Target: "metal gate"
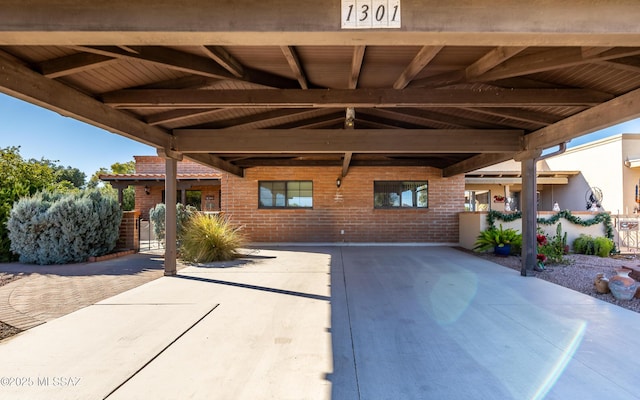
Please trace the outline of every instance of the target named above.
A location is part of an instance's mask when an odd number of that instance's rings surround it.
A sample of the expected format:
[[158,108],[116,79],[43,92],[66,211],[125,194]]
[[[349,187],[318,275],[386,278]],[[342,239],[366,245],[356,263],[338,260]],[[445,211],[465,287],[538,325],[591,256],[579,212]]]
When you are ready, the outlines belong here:
[[147,250],[164,248],[162,241],[158,240],[155,234],[153,221],[141,219],[139,221],[139,247],[141,251]]
[[615,231],[614,234],[617,247],[621,253],[632,254],[637,254],[640,248],[639,235],[640,216],[633,214],[635,215],[612,215],[614,222],[614,227]]

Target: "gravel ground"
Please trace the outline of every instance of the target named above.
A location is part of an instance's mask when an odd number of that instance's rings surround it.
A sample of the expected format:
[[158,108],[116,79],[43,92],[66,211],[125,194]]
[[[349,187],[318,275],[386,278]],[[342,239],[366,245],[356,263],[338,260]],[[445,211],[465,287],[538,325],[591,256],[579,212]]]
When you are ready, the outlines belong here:
[[[10,325],[4,323],[0,320],[0,340],[14,335],[20,332],[20,329],[14,327]],[[0,286],[5,285],[15,280],[20,278],[20,275],[9,274],[0,272]]]
[[[609,278],[616,275],[616,268],[640,265],[640,261],[637,257],[620,255],[608,258],[575,254],[565,256],[567,264],[547,265],[545,271],[535,273],[536,277],[574,290],[636,312],[640,312],[640,299],[634,298],[628,301],[620,301],[615,299],[611,293],[605,294],[597,293],[594,286],[595,275],[603,272],[605,277]],[[478,253],[463,249],[458,249],[518,271],[521,269],[521,258],[517,256],[502,257],[496,256],[491,253]]]

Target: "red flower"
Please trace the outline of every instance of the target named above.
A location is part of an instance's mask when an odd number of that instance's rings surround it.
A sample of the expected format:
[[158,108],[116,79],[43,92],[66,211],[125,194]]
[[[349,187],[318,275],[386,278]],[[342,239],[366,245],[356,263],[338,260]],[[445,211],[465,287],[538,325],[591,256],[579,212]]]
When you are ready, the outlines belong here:
[[547,237],[544,235],[539,234],[537,235],[537,239],[538,245],[539,245],[543,246],[547,244]]
[[537,254],[537,260],[541,262],[545,262],[547,259],[547,257],[543,254]]

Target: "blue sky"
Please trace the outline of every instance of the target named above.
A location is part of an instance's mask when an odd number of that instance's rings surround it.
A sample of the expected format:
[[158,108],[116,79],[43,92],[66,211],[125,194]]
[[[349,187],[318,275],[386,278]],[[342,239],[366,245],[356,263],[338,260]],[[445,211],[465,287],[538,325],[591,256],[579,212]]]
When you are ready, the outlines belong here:
[[64,166],[71,166],[79,169],[87,175],[87,179],[102,167],[108,168],[116,162],[126,162],[132,160],[134,155],[157,155],[154,148],[92,126],[20,100],[0,93],[0,148],[5,148],[11,146],[20,146],[20,153],[24,159],[33,158],[37,159],[44,158],[55,161]]
[[[132,160],[134,155],[156,155],[154,148],[58,114],[0,93],[0,148],[11,146],[20,146],[20,152],[24,159],[37,158],[46,158],[65,166],[75,167],[84,172],[88,178],[101,167],[109,168],[114,162],[126,162]],[[569,143],[569,147],[575,146],[619,133],[640,133],[640,118],[574,139]]]

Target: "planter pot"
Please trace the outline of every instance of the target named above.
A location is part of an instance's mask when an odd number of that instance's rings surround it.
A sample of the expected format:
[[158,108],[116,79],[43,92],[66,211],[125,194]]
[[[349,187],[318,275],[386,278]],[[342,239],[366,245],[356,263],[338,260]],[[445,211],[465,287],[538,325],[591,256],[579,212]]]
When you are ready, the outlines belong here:
[[634,296],[636,292],[637,286],[637,282],[633,278],[629,277],[630,270],[626,269],[617,269],[616,272],[618,274],[614,276],[609,279],[609,288],[614,297],[618,300],[631,300]]
[[511,246],[510,244],[506,244],[502,246],[495,246],[494,249],[494,254],[496,255],[505,257],[510,255],[511,251]]
[[594,285],[598,293],[605,294],[610,292],[609,285],[609,279],[605,278],[603,273],[598,273],[594,281]]

